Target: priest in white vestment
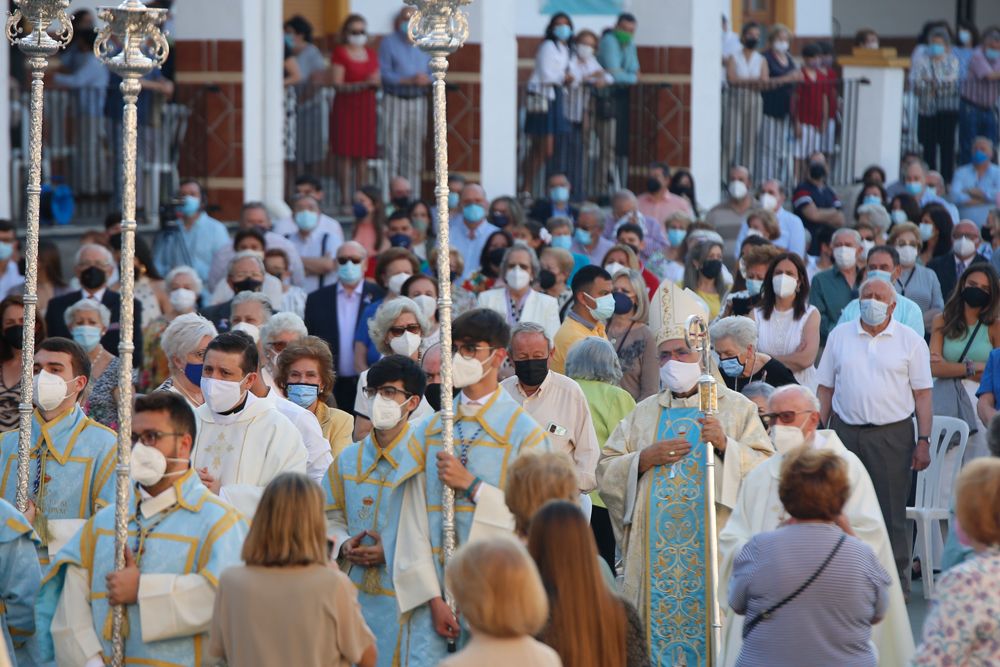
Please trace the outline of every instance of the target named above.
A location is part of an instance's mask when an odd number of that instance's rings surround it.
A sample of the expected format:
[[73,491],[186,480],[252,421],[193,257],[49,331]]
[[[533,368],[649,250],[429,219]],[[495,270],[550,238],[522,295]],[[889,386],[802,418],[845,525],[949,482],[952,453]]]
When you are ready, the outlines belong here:
[[250,335],[236,331],[218,335],[207,347],[201,382],[205,403],[196,410],[198,424],[192,464],[206,487],[251,519],[264,489],[272,479],[283,472],[307,473],[307,452],[299,431],[271,402],[257,398],[248,390],[257,379],[258,355],[256,346]]
[[[820,405],[815,395],[807,388],[797,385],[789,385],[777,389],[770,399],[771,434],[777,454],[751,472],[744,481],[735,507],[719,539],[720,566],[719,600],[728,600],[728,584],[735,560],[746,543],[756,534],[777,529],[788,517],[778,496],[780,470],[785,453],[801,445],[834,451],[847,461],[851,492],[843,510],[843,517],[855,536],[872,548],[891,579],[888,607],[884,619],[872,628],[872,641],[877,651],[880,667],[892,667],[909,664],[914,648],[912,633],[882,513],[870,477],[860,460],[843,445],[833,430],[818,430]],[[720,664],[729,667],[735,664],[742,646],[743,617],[728,609],[725,618]]]

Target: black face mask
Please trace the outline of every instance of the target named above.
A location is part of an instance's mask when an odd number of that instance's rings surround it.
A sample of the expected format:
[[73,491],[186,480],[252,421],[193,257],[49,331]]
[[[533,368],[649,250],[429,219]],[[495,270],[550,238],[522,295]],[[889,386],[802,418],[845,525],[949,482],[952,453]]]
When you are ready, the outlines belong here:
[[654,194],[658,192],[662,189],[662,184],[660,180],[654,177],[650,177],[647,181],[647,191]]
[[514,365],[515,373],[523,386],[534,387],[540,386],[545,379],[548,373],[548,358],[542,359],[531,359],[514,361]]
[[635,306],[631,298],[623,292],[613,292],[613,296],[615,303],[614,313],[617,315],[623,315],[633,312]]
[[405,197],[398,197],[391,200],[391,202],[396,209],[406,211],[410,204],[409,198]]
[[501,265],[504,256],[508,248],[496,248],[488,252],[487,259],[488,264],[498,267]]
[[825,165],[818,163],[809,164],[809,175],[812,180],[820,181],[826,178],[827,172]]
[[678,186],[671,186],[670,191],[675,195],[688,197],[690,199],[693,195],[693,190],[690,186],[680,185]]
[[705,278],[714,279],[721,273],[722,267],[722,260],[706,260],[701,266],[700,271]]
[[753,37],[745,37],[742,42],[743,46],[748,49],[754,49],[758,46],[759,42],[759,38]]
[[502,228],[506,227],[509,223],[509,219],[506,215],[497,213],[492,213],[489,217],[492,224],[498,228]]
[[257,292],[262,285],[261,281],[251,278],[247,278],[245,279],[233,284],[234,293],[238,294],[245,291],[253,292]]
[[539,273],[539,286],[544,290],[548,290],[555,286],[556,282],[556,277],[554,273],[546,269],[541,269]]
[[430,383],[426,385],[424,397],[435,412],[440,411],[441,407],[441,383]]
[[79,281],[82,287],[91,290],[96,290],[104,285],[107,279],[105,272],[101,269],[97,267],[88,267],[81,272]]
[[968,286],[963,289],[961,293],[961,297],[966,304],[973,308],[982,308],[989,304],[991,299],[991,295],[981,288],[973,286]]
[[23,325],[15,325],[3,330],[2,334],[4,341],[13,349],[19,350],[22,349],[23,339]]

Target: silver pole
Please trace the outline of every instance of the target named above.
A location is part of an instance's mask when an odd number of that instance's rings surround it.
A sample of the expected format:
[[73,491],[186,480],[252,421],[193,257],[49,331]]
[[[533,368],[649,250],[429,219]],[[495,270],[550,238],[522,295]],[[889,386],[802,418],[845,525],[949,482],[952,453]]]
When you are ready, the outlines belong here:
[[[136,105],[141,88],[140,79],[165,61],[169,46],[158,26],[166,17],[166,10],[146,8],[140,0],[125,0],[117,8],[101,7],[97,16],[107,24],[101,29],[93,51],[108,67],[123,79],[120,87],[123,97],[123,137],[122,238],[120,273],[121,313],[120,322],[121,333],[119,351],[120,362],[118,416],[119,424],[117,448],[115,533],[115,571],[124,569],[129,511],[129,470],[133,392],[132,376],[134,343],[134,261],[136,190],[137,113]],[[125,613],[125,605],[116,605],[112,620],[112,666],[121,667],[124,663],[124,638],[122,630]]]
[[[19,406],[19,430],[16,503],[17,509],[23,512],[28,509],[30,454],[32,446],[33,387],[33,367],[37,302],[37,269],[41,176],[44,73],[50,56],[66,45],[73,37],[73,29],[69,16],[65,12],[70,0],[15,0],[15,9],[6,22],[7,38],[27,56],[31,72],[30,118],[28,157],[27,209],[25,255],[24,318],[22,350],[21,395]],[[60,31],[50,36],[46,31],[55,21],[59,21]],[[24,36],[22,25],[23,19],[30,23],[32,32]]]
[[[439,313],[441,354],[441,393],[442,449],[451,455],[454,451],[453,435],[454,417],[453,410],[451,273],[449,236],[447,114],[445,79],[448,66],[447,57],[461,46],[467,38],[469,29],[466,14],[459,8],[472,0],[404,0],[417,9],[409,21],[409,35],[416,45],[431,56],[435,169],[435,199],[437,208],[438,250],[437,266],[439,286]],[[451,487],[443,484],[442,499],[443,556],[446,564],[451,559],[456,547],[455,512],[455,494]],[[446,590],[446,599],[454,612],[455,606],[451,593]],[[421,141],[424,137],[411,137],[406,140]],[[454,649],[454,642],[449,642],[450,650]]]

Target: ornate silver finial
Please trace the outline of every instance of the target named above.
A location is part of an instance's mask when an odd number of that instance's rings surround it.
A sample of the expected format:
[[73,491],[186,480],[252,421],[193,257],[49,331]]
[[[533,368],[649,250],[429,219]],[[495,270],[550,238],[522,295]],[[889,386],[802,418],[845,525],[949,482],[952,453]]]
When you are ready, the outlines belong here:
[[421,49],[431,53],[450,54],[462,46],[468,37],[469,27],[465,12],[461,11],[462,6],[470,4],[472,0],[404,0],[406,4],[413,6],[417,9],[409,21],[408,33],[411,40]]
[[[14,0],[15,9],[8,17],[5,28],[8,39],[27,55],[37,57],[51,55],[68,44],[73,36],[72,22],[66,11],[71,0]],[[26,20],[31,26],[32,31],[26,35],[21,23]],[[59,30],[51,34],[47,31],[58,21]]]
[[167,40],[159,27],[167,17],[167,9],[148,8],[139,0],[124,0],[118,7],[99,7],[98,17],[105,22],[94,45],[94,54],[123,79],[140,78],[165,61],[169,51]]

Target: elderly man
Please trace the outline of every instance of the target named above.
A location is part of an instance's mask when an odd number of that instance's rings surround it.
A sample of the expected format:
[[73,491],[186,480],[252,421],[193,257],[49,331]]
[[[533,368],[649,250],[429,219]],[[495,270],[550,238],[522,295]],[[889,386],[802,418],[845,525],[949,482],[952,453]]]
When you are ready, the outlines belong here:
[[834,266],[818,273],[812,279],[809,297],[810,303],[819,310],[821,317],[820,333],[821,337],[821,344],[825,344],[826,338],[839,321],[844,308],[855,296],[861,276],[858,265],[861,255],[862,247],[860,234],[855,230],[841,227],[833,235],[832,242]]
[[[325,195],[322,183],[315,175],[305,174],[295,179],[295,196],[309,196],[322,204],[325,200]],[[344,237],[342,227],[337,220],[321,212],[319,222],[315,229],[321,232],[326,232],[340,238],[341,243]],[[298,228],[294,221],[293,216],[279,220],[275,220],[275,232],[283,236],[287,237],[296,233]]]
[[939,203],[947,209],[952,218],[953,223],[957,224],[960,218],[956,206],[938,195],[928,184],[928,167],[918,158],[911,158],[905,165],[903,172],[903,179],[905,191],[916,199],[921,207],[925,206],[930,203]]
[[308,294],[336,281],[336,251],[343,242],[343,233],[338,223],[334,229],[320,229],[321,214],[320,201],[309,195],[296,195],[293,199],[293,218],[297,231],[287,237],[303,261],[306,276],[303,288]]
[[390,215],[394,212],[399,211],[406,212],[413,200],[413,190],[410,180],[402,176],[397,175],[391,178],[389,185],[389,204],[385,212]]
[[662,225],[673,213],[682,212],[694,215],[690,202],[685,198],[670,192],[670,166],[665,162],[654,162],[649,166],[646,191],[638,196],[638,209],[642,214],[655,220]]
[[[673,643],[704,633],[704,618],[707,613],[704,576],[705,448],[712,446],[715,460],[715,501],[719,527],[725,527],[730,508],[734,507],[743,477],[773,452],[753,402],[723,386],[718,386],[718,413],[708,416],[699,411],[700,356],[685,340],[687,317],[696,313],[707,319],[707,310],[694,293],[667,282],[662,289],[663,325],[656,338],[663,391],[640,402],[632,413],[624,418],[605,443],[597,471],[599,493],[606,504],[624,562],[623,598],[633,604],[651,631],[647,635],[653,664],[672,664]],[[663,611],[674,605],[683,605],[690,615]],[[684,591],[681,600],[674,591]]]
[[726,200],[714,206],[706,216],[705,221],[722,234],[739,228],[741,224],[745,223],[746,214],[755,204],[752,194],[752,182],[749,169],[744,166],[738,165],[730,168]]
[[549,174],[547,181],[548,193],[548,198],[540,198],[535,201],[529,213],[529,218],[540,221],[544,221],[556,216],[566,217],[573,221],[577,220],[578,208],[570,203],[572,185],[567,175],[561,172]]
[[952,229],[952,252],[941,255],[931,260],[927,267],[934,271],[938,278],[943,296],[946,303],[952,294],[962,273],[972,264],[989,261],[977,251],[981,241],[979,229],[974,222],[967,220],[962,220]]
[[605,254],[615,245],[614,241],[603,236],[604,222],[604,217],[600,208],[595,204],[587,202],[581,207],[577,215],[576,227],[573,233],[573,243],[570,251],[575,254],[585,255],[589,260],[591,264],[601,265]]
[[158,234],[153,244],[155,266],[160,275],[165,275],[174,267],[180,265],[192,266],[204,282],[208,283],[210,270],[215,254],[230,242],[228,232],[222,223],[208,215],[204,210],[205,197],[199,182],[188,179],[181,182],[177,195],[180,202],[177,207],[177,220],[169,222]]
[[960,166],[954,174],[950,190],[950,199],[958,206],[960,217],[971,220],[980,228],[984,227],[990,209],[996,205],[1000,194],[1000,167],[993,163],[994,149],[993,142],[988,138],[980,136],[974,140],[971,163]]
[[600,451],[586,396],[578,384],[566,376],[549,369],[549,359],[552,347],[550,339],[543,327],[535,323],[521,322],[512,329],[509,350],[515,373],[500,384],[514,400],[543,427],[554,450],[566,452],[573,458],[581,493],[587,493],[596,487],[595,471]]
[[809,158],[807,178],[796,187],[793,197],[794,211],[802,220],[806,229],[813,235],[813,241],[810,246],[809,255],[819,255],[819,248],[817,230],[824,226],[839,228],[844,226],[845,221],[840,200],[836,193],[827,184],[828,171],[825,154],[816,150]]
[[467,258],[476,258],[476,260],[466,262],[463,273],[458,279],[459,283],[470,276],[477,268],[477,261],[488,238],[498,228],[486,220],[489,203],[485,191],[479,183],[468,183],[462,189],[460,201],[461,213],[450,220],[450,246]]
[[[107,307],[111,315],[111,325],[100,341],[103,346],[112,355],[119,355],[121,298],[118,292],[108,289],[108,284],[114,270],[114,260],[112,254],[106,247],[95,244],[85,244],[77,250],[74,266],[74,272],[80,284],[81,289],[52,298],[45,313],[45,319],[47,335],[71,338],[65,318],[65,312],[73,304],[82,299],[87,298],[97,301]],[[143,322],[141,302],[134,300],[134,316],[133,339],[135,348],[133,362],[136,367],[142,367],[143,338],[142,333]]]
[[612,209],[604,228],[604,236],[609,239],[615,239],[618,227],[627,223],[637,224],[644,229],[646,241],[641,257],[644,261],[648,261],[653,254],[659,251],[665,251],[668,246],[663,224],[641,213],[638,209],[638,200],[631,190],[619,190],[612,198],[611,205]]
[[[847,448],[860,458],[871,476],[889,533],[898,574],[905,593],[909,591],[911,551],[905,511],[912,480],[911,470],[922,470],[930,464],[929,437],[933,412],[931,392],[932,383],[928,348],[921,335],[891,319],[898,298],[890,283],[880,277],[867,279],[860,288],[860,320],[838,325],[830,334],[817,373],[821,423],[830,425]],[[916,435],[912,417],[916,413]]]
[[[305,276],[302,260],[292,243],[284,236],[272,230],[272,220],[265,205],[261,202],[253,201],[243,204],[238,224],[240,230],[256,229],[263,234],[265,245],[268,250],[275,249],[283,250],[288,255],[292,284],[302,287]],[[227,244],[214,255],[209,276],[208,285],[212,288],[226,277],[229,262],[236,252],[232,244]]]
[[[868,254],[866,269],[866,279],[879,278],[895,286],[900,276],[902,268],[899,261],[899,256],[895,247],[881,245],[873,248]],[[897,294],[896,305],[892,313],[893,319],[909,327],[923,338],[925,334],[924,320],[922,311],[916,303],[901,294]],[[860,299],[854,299],[844,307],[837,324],[858,320],[860,313]]]
[[[770,179],[762,183],[759,201],[761,207],[775,214],[780,230],[780,236],[772,241],[773,245],[799,255],[805,261],[806,255],[806,235],[804,226],[800,217],[784,208],[786,194],[784,185],[776,179]],[[741,249],[743,241],[749,233],[749,227],[745,218],[740,224],[740,228],[736,242],[736,247]]]
[[[786,454],[800,446],[833,451],[847,461],[850,484],[850,494],[843,509],[842,528],[862,540],[872,548],[891,578],[888,609],[881,623],[873,628],[872,640],[878,650],[879,664],[884,667],[908,664],[914,649],[913,639],[885,525],[871,479],[860,459],[846,448],[833,430],[819,430],[820,406],[818,399],[808,388],[796,384],[776,389],[769,399],[766,416],[771,424],[771,438],[777,453],[750,472],[743,481],[733,512],[719,537],[720,569],[720,599],[728,599],[727,586],[735,559],[749,539],[757,534],[777,529],[787,517],[777,493],[781,466]],[[734,666],[742,645],[743,617],[729,613],[724,628],[721,663],[725,667]]]
[[[253,251],[242,251],[235,254],[231,260],[227,272],[227,282],[234,295],[244,292],[261,292],[267,277],[274,278],[266,273],[263,259],[259,254]],[[226,301],[203,309],[201,313],[204,317],[212,322],[221,331],[229,330],[230,324],[230,313],[234,297]],[[280,303],[281,297],[280,290],[276,296],[272,293],[267,295],[272,303]]]

